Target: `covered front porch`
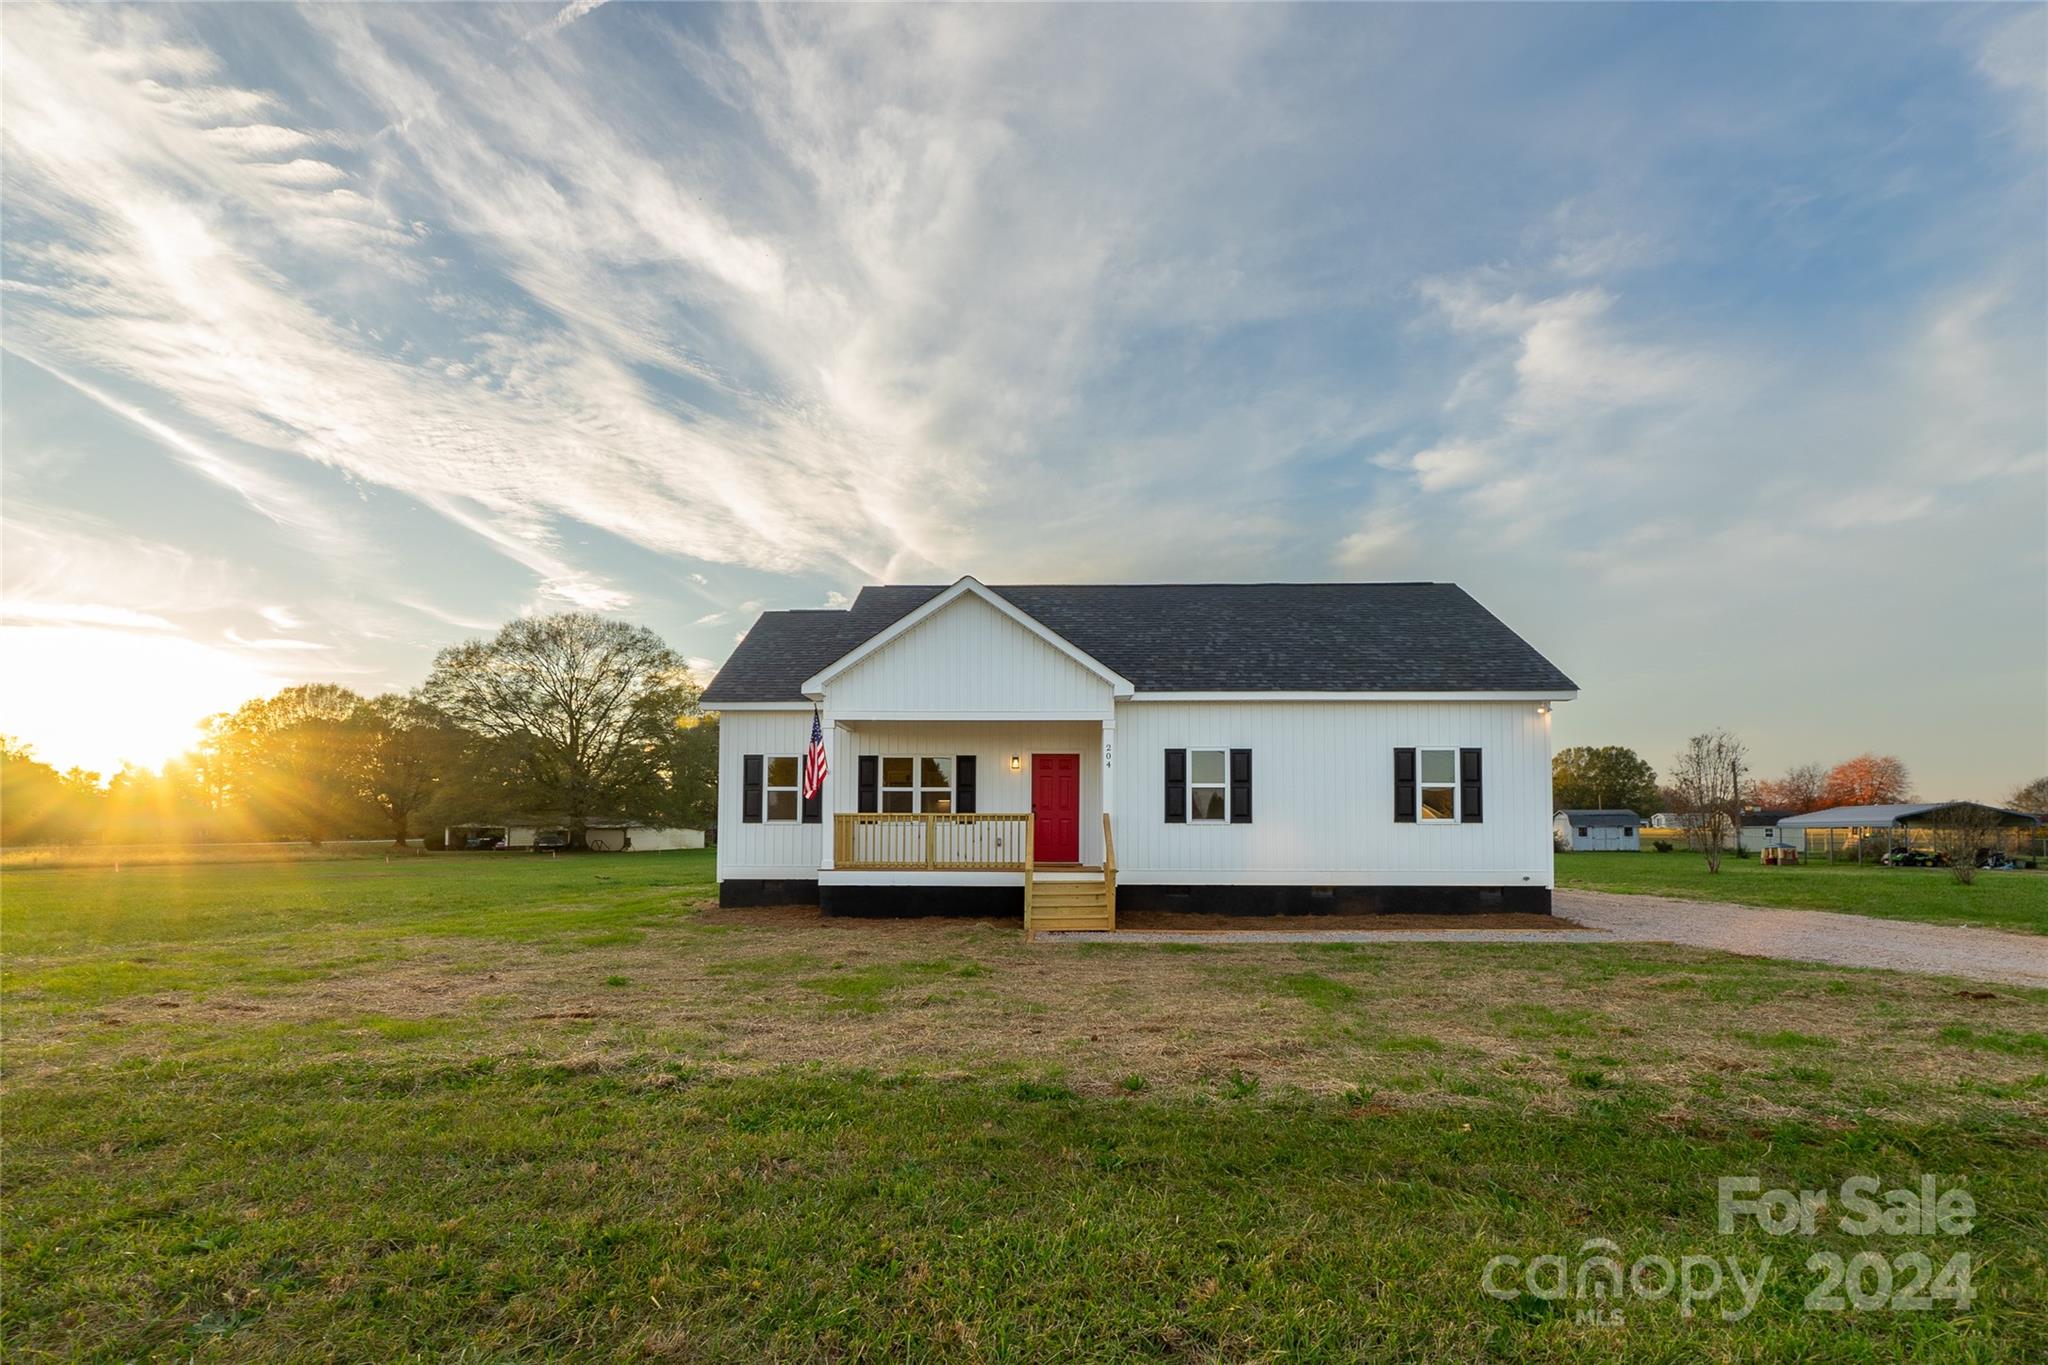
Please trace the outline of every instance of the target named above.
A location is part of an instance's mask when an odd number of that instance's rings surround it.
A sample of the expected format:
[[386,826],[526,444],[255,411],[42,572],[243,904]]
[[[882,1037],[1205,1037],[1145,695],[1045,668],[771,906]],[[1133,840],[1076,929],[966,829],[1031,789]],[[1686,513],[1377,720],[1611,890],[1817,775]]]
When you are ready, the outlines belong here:
[[1113,861],[1103,812],[1114,810],[1116,704],[1134,694],[1131,682],[971,578],[964,578],[806,678],[799,693],[818,707],[831,760],[822,799],[818,890],[827,912],[874,914],[1016,909],[1021,899],[1029,925],[1049,899],[1085,900],[1090,916],[1109,916],[1108,877]]
[[820,899],[877,914],[890,904],[936,904],[952,889],[962,904],[1014,910],[1020,896],[1028,929],[1114,926],[1114,846],[1107,810],[1113,798],[1114,721],[835,720],[827,740],[831,759],[824,797],[827,825],[819,870]]
[[[821,852],[820,870],[1017,870],[1023,866],[1028,822],[1035,863],[1100,868],[1104,856],[1101,815],[1114,805],[1114,720],[861,720],[827,716],[829,765],[823,799],[831,834]],[[931,817],[976,817],[926,821]]]

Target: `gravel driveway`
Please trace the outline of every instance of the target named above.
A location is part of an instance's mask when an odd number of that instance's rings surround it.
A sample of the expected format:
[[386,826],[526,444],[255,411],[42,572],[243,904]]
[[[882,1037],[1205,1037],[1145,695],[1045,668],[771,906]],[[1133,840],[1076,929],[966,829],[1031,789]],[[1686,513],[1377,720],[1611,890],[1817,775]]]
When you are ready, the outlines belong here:
[[1757,908],[1734,904],[1574,890],[1555,893],[1555,912],[1620,938],[1677,943],[1750,955],[1961,977],[2048,988],[2048,937],[1981,928],[1923,924],[1838,913]]
[[1734,904],[1574,890],[1554,893],[1554,913],[1587,926],[1587,931],[1445,930],[1441,931],[1275,930],[1246,929],[1202,932],[1147,930],[1054,933],[1043,936],[1054,941],[1182,942],[1197,943],[1404,942],[1559,943],[1635,941],[1673,943],[1755,956],[1952,976],[2048,989],[2048,936],[2021,935],[1993,929],[1930,925],[1837,913],[1758,908]]

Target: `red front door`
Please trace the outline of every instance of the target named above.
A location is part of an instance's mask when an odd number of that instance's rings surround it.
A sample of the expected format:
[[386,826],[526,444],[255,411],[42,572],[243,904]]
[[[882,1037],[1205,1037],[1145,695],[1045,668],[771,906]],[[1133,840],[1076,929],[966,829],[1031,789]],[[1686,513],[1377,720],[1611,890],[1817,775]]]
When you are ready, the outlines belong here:
[[1034,754],[1032,762],[1032,809],[1036,817],[1035,858],[1040,863],[1079,862],[1080,795],[1079,756],[1075,754]]

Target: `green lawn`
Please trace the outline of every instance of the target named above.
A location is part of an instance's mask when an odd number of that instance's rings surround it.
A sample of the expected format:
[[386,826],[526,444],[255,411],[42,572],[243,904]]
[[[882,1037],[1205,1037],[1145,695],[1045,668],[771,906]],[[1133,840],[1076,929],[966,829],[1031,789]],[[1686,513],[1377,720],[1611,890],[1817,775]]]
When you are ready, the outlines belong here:
[[1757,906],[1849,912],[1869,916],[1934,923],[1980,925],[2033,933],[2048,933],[2048,871],[1980,872],[1971,886],[1958,884],[1947,870],[1817,862],[1767,867],[1755,855],[1739,860],[1724,854],[1718,873],[1709,874],[1700,853],[1680,850],[1669,853],[1561,853],[1555,858],[1559,889],[1580,889],[1725,901]]
[[[557,858],[455,855],[406,861],[16,872],[4,876],[4,1283],[0,1321],[9,1358],[177,1356],[1122,1359],[2033,1359],[2048,1349],[2048,993],[1635,945],[1029,946],[1013,927],[957,922],[850,922],[706,908],[706,855]],[[1624,1258],[1697,1254],[1776,1264],[1754,1312],[1737,1323],[1663,1299],[1628,1299],[1621,1327],[1576,1322],[1573,1302],[1486,1297],[1479,1276],[1493,1254],[1579,1256],[1590,1238],[1611,1238]],[[1863,1172],[1900,1186],[1927,1172],[1966,1181],[1981,1216],[1965,1237],[1716,1234],[1716,1177],[1823,1190]],[[1973,1256],[1975,1306],[1805,1312],[1813,1251]]]

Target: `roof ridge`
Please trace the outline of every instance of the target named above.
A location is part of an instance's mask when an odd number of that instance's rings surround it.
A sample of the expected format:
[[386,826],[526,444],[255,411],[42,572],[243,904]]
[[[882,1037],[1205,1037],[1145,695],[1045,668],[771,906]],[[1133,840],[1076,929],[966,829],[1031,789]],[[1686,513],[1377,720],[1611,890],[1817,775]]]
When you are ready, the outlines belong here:
[[[1181,588],[1224,587],[1383,587],[1426,586],[1457,587],[1457,583],[1431,580],[1165,580],[1065,582],[983,583],[983,587],[1086,588],[1119,587],[1158,587]],[[881,589],[927,589],[942,590],[951,587],[951,583],[892,583],[863,583],[860,590]]]

